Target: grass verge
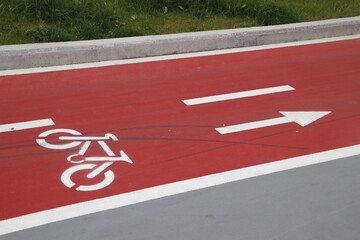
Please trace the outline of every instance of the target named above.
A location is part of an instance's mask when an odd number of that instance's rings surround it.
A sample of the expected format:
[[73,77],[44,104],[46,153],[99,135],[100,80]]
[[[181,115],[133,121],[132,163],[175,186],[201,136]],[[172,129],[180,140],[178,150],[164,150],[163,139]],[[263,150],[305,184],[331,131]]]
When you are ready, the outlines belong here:
[[41,42],[49,42],[123,37],[196,31],[234,28],[288,23],[359,15],[360,1],[356,0],[216,0],[10,0],[0,0],[0,44],[11,44]]

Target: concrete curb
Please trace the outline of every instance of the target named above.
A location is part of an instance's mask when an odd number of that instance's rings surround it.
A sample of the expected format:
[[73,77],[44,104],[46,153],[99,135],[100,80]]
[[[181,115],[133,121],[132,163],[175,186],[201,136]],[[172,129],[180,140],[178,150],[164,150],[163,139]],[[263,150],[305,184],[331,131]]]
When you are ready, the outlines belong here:
[[37,67],[51,66],[121,59],[154,56],[178,53],[183,53],[252,46],[324,38],[358,34],[360,33],[360,16],[355,17],[318,21],[262,27],[258,27],[213,31],[175,34],[152,36],[97,40],[55,43],[14,45],[0,46],[0,70],[19,69]]

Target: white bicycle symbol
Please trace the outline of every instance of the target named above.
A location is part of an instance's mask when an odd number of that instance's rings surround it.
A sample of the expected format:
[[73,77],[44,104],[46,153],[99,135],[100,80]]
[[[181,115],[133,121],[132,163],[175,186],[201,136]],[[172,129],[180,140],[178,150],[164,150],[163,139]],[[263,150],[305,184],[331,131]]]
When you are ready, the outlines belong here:
[[[127,155],[124,151],[120,151],[120,156],[117,156],[109,147],[105,142],[105,140],[109,140],[118,141],[118,139],[115,135],[108,133],[103,136],[105,137],[89,136],[82,136],[81,132],[69,129],[53,129],[41,133],[35,141],[42,147],[50,149],[68,149],[76,147],[83,143],[78,153],[68,156],[67,159],[69,162],[77,164],[65,170],[61,176],[61,180],[66,187],[71,188],[77,184],[71,180],[71,176],[75,173],[82,170],[92,170],[86,177],[90,179],[95,177],[104,171],[105,179],[99,183],[91,185],[80,185],[75,189],[79,191],[92,191],[101,189],[108,186],[113,182],[115,177],[114,172],[108,169],[115,161],[124,161],[133,164],[132,160]],[[93,141],[95,141],[100,145],[107,155],[104,157],[83,157]],[[53,134],[58,134],[60,133],[70,134],[73,136],[61,136],[56,138],[66,143],[48,143],[45,138],[46,138]],[[92,163],[83,163],[86,162],[105,162],[99,165]],[[81,158],[75,161],[75,157]]]

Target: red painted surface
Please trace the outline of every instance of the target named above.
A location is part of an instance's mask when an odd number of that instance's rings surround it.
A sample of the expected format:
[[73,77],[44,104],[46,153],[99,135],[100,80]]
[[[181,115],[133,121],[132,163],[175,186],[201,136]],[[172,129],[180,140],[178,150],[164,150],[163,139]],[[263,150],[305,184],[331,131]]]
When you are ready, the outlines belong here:
[[[86,69],[0,77],[0,105],[1,113],[0,124],[52,118],[56,126],[0,133],[0,182],[1,190],[0,207],[0,220],[84,201],[210,174],[356,144],[360,143],[360,39],[328,43],[213,56]],[[37,136],[44,131],[57,128],[73,129],[89,136],[102,136],[106,133],[113,133],[119,138],[119,142],[108,142],[111,149],[117,152],[124,150],[135,163],[117,162],[110,167],[115,174],[115,181],[109,186],[99,191],[81,192],[65,187],[59,179],[65,170],[74,165],[66,160],[67,156],[76,153],[78,149],[56,150],[43,148],[36,143]],[[304,128],[292,123],[224,135],[219,134],[213,128],[280,117],[279,111],[332,111],[332,113]],[[297,90],[248,98],[191,106],[186,106],[181,100],[192,98],[271,87],[289,84]],[[88,181],[81,174],[75,177],[78,182],[101,181],[101,176]],[[91,154],[100,156],[104,155],[100,148],[91,148]]]

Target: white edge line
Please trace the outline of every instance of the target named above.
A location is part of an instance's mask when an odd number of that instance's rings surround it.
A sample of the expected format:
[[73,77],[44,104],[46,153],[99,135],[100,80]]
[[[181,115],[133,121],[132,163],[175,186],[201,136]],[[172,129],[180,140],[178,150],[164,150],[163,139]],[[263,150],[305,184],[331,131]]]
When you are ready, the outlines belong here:
[[0,133],[3,132],[8,132],[22,130],[28,129],[35,128],[50,126],[55,125],[55,124],[51,118],[47,119],[36,120],[16,123],[4,124],[0,125]]
[[354,156],[360,154],[360,144],[351,146],[311,154],[268,163],[205,176],[167,184],[131,192],[98,199],[56,208],[22,216],[0,221],[0,235],[6,234],[59,221],[94,213],[112,209],[139,203],[164,197],[228,183],[254,177],[297,168],[326,162],[342,158]]
[[188,53],[169,55],[150,57],[139,58],[118,60],[107,61],[88,63],[77,64],[56,66],[35,68],[24,69],[8,70],[4,70],[0,71],[0,76],[6,76],[24,74],[38,73],[47,72],[68,70],[90,68],[104,67],[109,66],[129,64],[150,62],[179,59],[199,57],[235,53],[246,52],[260,50],[280,48],[285,47],[289,47],[307,45],[312,44],[333,42],[338,41],[355,39],[360,38],[360,34],[355,35],[345,36],[339,37],[327,38],[312,40],[301,41],[257,46],[228,49],[219,50],[207,51],[192,53]]
[[232,93],[216,95],[204,97],[183,100],[181,101],[187,105],[187,106],[203,104],[229,100],[232,100],[242,98],[251,97],[281,92],[295,90],[294,88],[288,85],[284,85],[282,86],[272,87],[253,90],[244,91]]

